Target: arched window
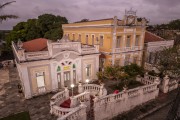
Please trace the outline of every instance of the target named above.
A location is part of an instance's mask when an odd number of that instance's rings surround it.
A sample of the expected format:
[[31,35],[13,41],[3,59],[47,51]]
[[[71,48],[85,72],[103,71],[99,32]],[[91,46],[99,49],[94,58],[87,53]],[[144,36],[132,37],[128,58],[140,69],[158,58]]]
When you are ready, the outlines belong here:
[[75,64],[73,64],[73,68],[76,68]]
[[60,66],[58,66],[57,71],[58,72],[62,71],[61,70]]

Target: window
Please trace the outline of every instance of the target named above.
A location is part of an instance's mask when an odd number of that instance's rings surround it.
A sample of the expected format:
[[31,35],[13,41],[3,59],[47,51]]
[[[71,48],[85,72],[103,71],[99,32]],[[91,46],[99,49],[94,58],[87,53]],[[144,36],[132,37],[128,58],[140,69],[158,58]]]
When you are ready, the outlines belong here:
[[69,72],[64,72],[64,81],[69,81],[70,79],[70,72],[68,71]]
[[38,88],[40,87],[44,87],[45,86],[44,79],[45,81],[44,76],[44,72],[37,72],[36,75],[37,84]]
[[57,76],[58,83],[59,82],[61,81],[61,73],[58,73]]
[[126,47],[130,47],[131,41],[131,36],[127,36]]
[[74,63],[73,65],[73,69],[77,68],[76,67]]
[[67,34],[68,40],[69,38],[69,34]]
[[139,46],[140,36],[141,35],[136,35],[135,44],[135,46]]
[[86,76],[89,77],[91,76],[91,65],[87,65],[86,68]]
[[100,58],[99,62],[100,60],[100,67],[103,68],[104,67],[105,59],[106,58]]
[[88,44],[88,35],[86,35],[86,44]]
[[75,34],[73,34],[73,42],[75,39]]
[[94,45],[94,40],[95,36],[93,34],[92,36],[92,45]]
[[73,79],[75,82],[76,78],[76,70],[73,70]]
[[121,40],[121,36],[117,36],[116,48],[120,48]]
[[60,66],[58,66],[57,71],[58,72],[62,71],[61,70]]
[[99,44],[99,40],[97,36],[96,39],[96,44]]
[[104,39],[102,35],[100,37],[100,46],[103,47],[103,39]]
[[79,36],[78,40],[81,41],[81,34],[79,34]]

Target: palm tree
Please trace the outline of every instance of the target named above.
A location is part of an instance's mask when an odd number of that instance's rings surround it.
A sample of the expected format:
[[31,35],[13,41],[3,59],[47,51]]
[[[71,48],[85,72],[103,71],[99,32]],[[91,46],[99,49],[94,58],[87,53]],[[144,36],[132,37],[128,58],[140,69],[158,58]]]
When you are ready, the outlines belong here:
[[[15,15],[0,15],[0,22],[1,22],[8,19],[15,19],[19,17]],[[7,2],[1,5],[0,3],[0,11],[5,7],[10,4],[14,2],[17,2],[15,1],[10,1],[12,2]]]

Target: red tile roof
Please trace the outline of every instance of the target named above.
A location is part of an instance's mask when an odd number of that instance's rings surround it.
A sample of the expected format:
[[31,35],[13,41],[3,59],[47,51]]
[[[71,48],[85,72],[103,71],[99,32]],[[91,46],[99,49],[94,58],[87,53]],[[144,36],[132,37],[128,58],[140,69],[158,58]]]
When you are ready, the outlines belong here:
[[47,51],[47,42],[48,40],[44,38],[39,38],[37,39],[31,40],[23,43],[23,47],[21,48],[25,49],[26,52],[32,52],[43,51]]
[[145,34],[145,42],[154,42],[159,41],[163,41],[166,40],[150,32],[146,31]]

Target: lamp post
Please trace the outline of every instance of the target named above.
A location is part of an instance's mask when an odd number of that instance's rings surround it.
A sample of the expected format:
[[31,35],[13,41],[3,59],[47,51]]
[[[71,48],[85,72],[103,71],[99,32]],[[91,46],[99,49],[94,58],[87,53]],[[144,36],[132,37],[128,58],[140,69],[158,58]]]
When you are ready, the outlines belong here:
[[73,96],[73,92],[74,84],[71,84],[72,92],[72,98]]
[[88,84],[89,83],[89,79],[86,79],[86,83]]

